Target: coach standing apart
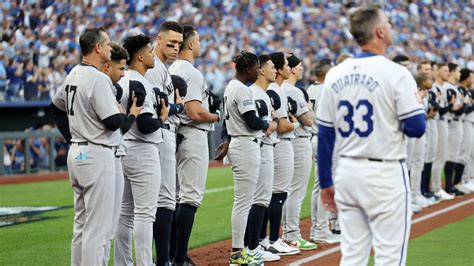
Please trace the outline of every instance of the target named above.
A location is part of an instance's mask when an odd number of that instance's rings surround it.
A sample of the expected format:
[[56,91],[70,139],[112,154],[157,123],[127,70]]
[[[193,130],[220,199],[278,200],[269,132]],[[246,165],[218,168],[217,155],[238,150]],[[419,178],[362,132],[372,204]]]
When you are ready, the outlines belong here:
[[167,95],[170,106],[169,118],[162,124],[163,142],[159,144],[162,181],[158,199],[158,207],[156,213],[156,220],[153,225],[153,236],[155,240],[155,246],[158,265],[166,263],[169,259],[169,247],[173,214],[176,207],[176,132],[179,121],[177,114],[183,111],[184,107],[180,95],[176,94],[169,71],[166,67],[164,63],[170,63],[177,59],[179,49],[183,39],[183,29],[178,23],[171,21],[166,21],[160,25],[160,29],[156,38],[156,45],[154,49],[155,59],[155,64],[153,68],[147,71],[145,77],[153,86],[159,88],[161,92]]
[[[421,100],[416,95],[417,86],[409,71],[404,67],[392,62],[385,57],[386,49],[392,44],[391,24],[379,5],[367,5],[359,8],[350,15],[350,31],[363,52],[352,59],[348,59],[328,72],[326,78],[320,106],[317,113],[318,129],[318,168],[322,190],[321,194],[325,207],[332,211],[338,209],[342,235],[341,248],[342,254],[341,265],[367,265],[372,244],[375,252],[375,265],[405,265],[407,246],[410,228],[411,211],[408,174],[406,169],[405,160],[407,156],[405,134],[409,137],[420,137],[425,133],[426,118]],[[332,177],[332,153],[335,148],[340,156],[336,167],[334,183]]]
[[183,41],[179,55],[179,59],[172,64],[169,69],[171,74],[179,76],[188,84],[187,93],[184,99],[184,113],[179,115],[181,123],[178,132],[176,160],[177,160],[177,174],[179,187],[177,211],[175,216],[176,232],[175,247],[170,247],[171,251],[175,250],[175,253],[170,255],[174,258],[175,265],[181,265],[188,261],[187,250],[196,211],[201,205],[204,194],[209,161],[208,132],[213,130],[213,123],[220,120],[216,104],[209,106],[209,92],[202,73],[193,65],[196,58],[200,56],[201,45],[199,35],[192,26],[183,26]]
[[114,88],[112,82],[108,76],[99,70],[102,65],[111,60],[111,51],[110,40],[107,34],[103,29],[95,28],[87,28],[81,35],[79,40],[83,58],[82,63],[73,68],[52,100],[51,109],[53,117],[60,131],[71,144],[67,160],[70,182],[74,192],[74,208],[75,212],[71,250],[71,265],[100,265],[104,263],[105,251],[113,224],[113,216],[115,192],[115,159],[114,154],[121,140],[121,135],[118,129],[124,123],[125,115],[119,111],[114,94]]

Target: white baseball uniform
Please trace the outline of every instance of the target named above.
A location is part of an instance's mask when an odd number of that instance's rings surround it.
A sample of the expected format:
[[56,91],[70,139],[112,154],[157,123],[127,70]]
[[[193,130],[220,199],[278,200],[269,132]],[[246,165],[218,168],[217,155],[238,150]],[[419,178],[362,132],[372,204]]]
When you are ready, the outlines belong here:
[[[437,146],[433,162],[432,175],[432,186],[433,192],[438,193],[441,189],[441,178],[443,169],[447,159],[448,145],[448,126],[449,120],[447,114],[441,115],[438,113],[435,118],[437,125]],[[441,108],[448,106],[446,91],[447,82],[441,84],[433,83],[433,90],[437,93],[441,94],[440,103],[439,102]]]
[[326,76],[325,85],[317,114],[317,120],[320,125],[334,129],[336,137],[335,149],[339,156],[334,177],[335,199],[338,209],[342,235],[341,247],[342,253],[341,265],[364,265],[368,263],[371,247],[375,249],[375,265],[405,265],[407,245],[411,223],[411,210],[408,175],[404,160],[407,156],[405,136],[400,129],[400,121],[424,113],[423,107],[416,96],[417,85],[407,69],[389,60],[383,56],[366,53],[358,57],[348,59],[330,70]]

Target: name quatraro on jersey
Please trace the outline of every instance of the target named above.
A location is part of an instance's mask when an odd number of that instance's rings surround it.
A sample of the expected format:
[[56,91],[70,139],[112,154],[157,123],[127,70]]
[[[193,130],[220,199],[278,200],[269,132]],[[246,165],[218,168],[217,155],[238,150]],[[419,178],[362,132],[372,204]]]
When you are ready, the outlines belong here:
[[377,81],[372,77],[365,74],[353,73],[340,78],[330,86],[337,93],[341,92],[343,89],[349,86],[361,86],[366,88],[371,92],[373,92],[378,86],[379,88],[379,82]]

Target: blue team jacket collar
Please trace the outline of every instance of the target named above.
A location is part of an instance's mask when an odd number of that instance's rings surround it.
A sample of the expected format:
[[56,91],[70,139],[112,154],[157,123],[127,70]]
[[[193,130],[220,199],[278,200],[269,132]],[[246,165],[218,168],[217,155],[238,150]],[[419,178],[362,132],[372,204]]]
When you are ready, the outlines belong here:
[[364,58],[369,57],[376,56],[379,54],[370,53],[372,52],[363,51],[362,52],[355,56],[355,58]]

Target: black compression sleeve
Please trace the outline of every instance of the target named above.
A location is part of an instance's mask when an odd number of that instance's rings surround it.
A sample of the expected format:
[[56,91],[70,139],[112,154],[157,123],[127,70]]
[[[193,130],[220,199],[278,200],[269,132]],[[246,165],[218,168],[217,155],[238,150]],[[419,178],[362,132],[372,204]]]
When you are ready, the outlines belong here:
[[56,106],[52,103],[50,105],[50,110],[53,120],[57,126],[60,132],[66,140],[68,142],[70,142],[72,137],[69,128],[69,126],[67,114],[65,111],[63,111]]
[[154,132],[160,128],[162,126],[163,122],[161,118],[153,119],[151,113],[145,113],[139,115],[136,120],[138,130],[143,134],[148,134]]
[[121,127],[122,134],[125,134],[131,127],[135,121],[135,116],[131,115],[128,115],[125,121]]
[[262,119],[257,116],[255,111],[249,111],[245,113],[244,112],[243,117],[246,123],[249,127],[250,128],[254,130],[265,130],[269,127],[269,123],[266,121]]
[[108,130],[114,131],[120,128],[124,122],[125,118],[125,114],[121,113],[117,113],[102,120],[103,123]]

